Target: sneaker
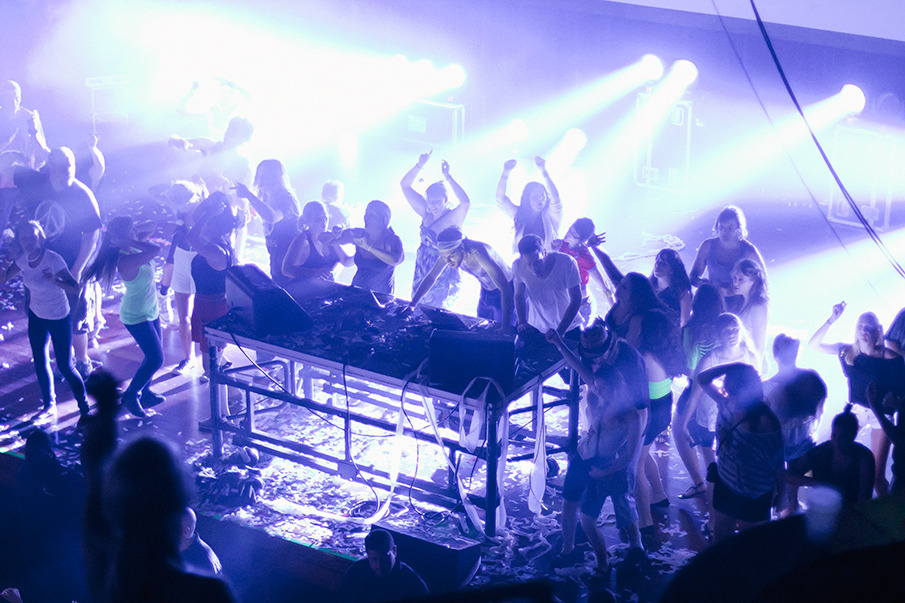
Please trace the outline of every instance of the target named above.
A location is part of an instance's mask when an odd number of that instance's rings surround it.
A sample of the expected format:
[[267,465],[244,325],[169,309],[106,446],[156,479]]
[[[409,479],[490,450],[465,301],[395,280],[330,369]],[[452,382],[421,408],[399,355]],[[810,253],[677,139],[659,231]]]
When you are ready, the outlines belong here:
[[148,389],[141,392],[141,400],[142,406],[146,408],[154,406],[160,404],[166,400],[165,396],[154,392]]

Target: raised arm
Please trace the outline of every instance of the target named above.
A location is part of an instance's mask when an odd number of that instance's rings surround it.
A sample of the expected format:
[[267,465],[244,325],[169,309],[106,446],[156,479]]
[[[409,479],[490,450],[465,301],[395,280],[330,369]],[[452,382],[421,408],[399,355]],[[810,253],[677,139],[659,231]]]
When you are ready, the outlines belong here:
[[131,241],[111,241],[111,243],[120,248],[121,252],[117,262],[117,269],[124,280],[133,280],[137,275],[140,267],[154,259],[160,251],[160,246],[148,241],[129,240]]
[[575,370],[581,380],[585,383],[590,384],[594,382],[594,378],[591,369],[587,367],[578,355],[567,346],[561,336],[556,330],[550,329],[545,335],[547,341],[554,345],[561,354],[571,368]]
[[387,236],[388,249],[386,250],[374,247],[367,240],[363,233],[361,237],[353,237],[352,242],[358,247],[370,253],[383,262],[391,266],[397,266],[403,262],[404,258],[404,250],[401,240],[398,235],[392,234]]
[[260,216],[264,223],[274,224],[283,218],[282,212],[273,208],[255,195],[245,184],[240,183],[236,183],[232,188],[238,198],[246,199]]
[[837,355],[846,345],[841,343],[827,344],[823,342],[825,336],[830,327],[843,313],[846,305],[844,301],[834,305],[830,316],[817,330],[808,342],[809,347],[817,351],[828,354]]
[[[450,225],[461,226],[464,222],[470,207],[470,198],[461,186],[450,174],[449,164],[444,160],[441,164],[441,170],[445,179],[449,184],[453,194],[458,201],[458,205],[450,212],[449,217]],[[436,230],[443,230],[439,226]],[[441,226],[446,227],[447,223]]]
[[601,235],[596,235],[590,238],[587,245],[591,249],[603,268],[607,276],[614,285],[618,285],[621,281],[624,275],[616,266],[609,255],[598,247],[604,240]]
[[403,194],[407,201],[415,212],[420,216],[423,217],[427,211],[426,201],[423,195],[414,190],[412,186],[416,178],[423,168],[432,154],[432,150],[427,153],[421,154],[417,163],[405,174],[400,182]]
[[540,169],[547,187],[550,199],[549,212],[556,232],[558,232],[561,226],[563,210],[561,199],[558,190],[548,172],[546,168],[545,158],[538,156],[535,159],[536,166]]
[[518,208],[510,199],[506,193],[509,175],[517,163],[515,159],[510,159],[504,163],[504,165],[500,180],[497,187],[496,195],[496,199],[499,209],[505,213],[509,218],[514,219]]

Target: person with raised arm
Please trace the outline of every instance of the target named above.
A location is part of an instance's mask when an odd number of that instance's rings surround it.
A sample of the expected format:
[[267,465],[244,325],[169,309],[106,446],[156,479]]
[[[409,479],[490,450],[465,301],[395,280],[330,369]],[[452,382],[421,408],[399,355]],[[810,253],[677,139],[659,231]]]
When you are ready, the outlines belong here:
[[[440,259],[437,237],[443,229],[453,226],[461,228],[470,207],[470,199],[463,189],[450,174],[449,164],[443,160],[440,167],[445,181],[436,182],[427,187],[424,196],[413,188],[413,183],[431,156],[431,151],[420,155],[418,162],[406,173],[400,182],[404,196],[414,211],[421,217],[420,232],[421,241],[416,254],[412,293],[413,297],[426,276]],[[421,298],[426,304],[437,307],[450,305],[455,299],[458,293],[460,284],[460,274],[456,268],[447,263],[428,290]],[[449,185],[458,203],[454,206],[450,205],[445,182]]]
[[554,240],[558,237],[563,215],[562,203],[558,191],[547,170],[545,159],[539,156],[535,158],[535,163],[540,170],[547,186],[537,181],[529,182],[523,189],[519,205],[515,205],[506,194],[509,175],[518,163],[514,158],[505,162],[500,180],[497,187],[496,196],[497,205],[514,223],[514,232],[513,251],[518,251],[518,243],[525,235],[532,234],[541,238],[543,250],[550,250]]

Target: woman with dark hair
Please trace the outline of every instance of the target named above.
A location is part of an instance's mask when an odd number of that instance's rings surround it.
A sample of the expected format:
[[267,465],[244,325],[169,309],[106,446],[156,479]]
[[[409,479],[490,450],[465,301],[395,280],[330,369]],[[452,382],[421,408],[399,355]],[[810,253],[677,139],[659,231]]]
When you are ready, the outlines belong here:
[[660,302],[647,277],[639,273],[630,272],[616,283],[615,298],[616,302],[605,316],[605,322],[608,329],[628,342],[633,347],[637,348],[640,341],[641,321],[644,315],[651,310],[666,310]]
[[94,600],[102,602],[142,602],[231,603],[234,598],[228,586],[217,578],[191,574],[184,569],[179,553],[182,519],[189,501],[191,488],[176,454],[170,445],[154,438],[145,436],[135,440],[116,452],[116,380],[102,370],[94,373],[89,381],[89,387],[97,402],[98,413],[89,429],[82,447],[82,460],[88,488],[84,518],[86,559],[88,567],[88,581]]
[[[412,208],[421,218],[420,232],[421,242],[416,255],[412,292],[413,298],[424,278],[440,258],[437,237],[440,232],[451,226],[461,227],[470,208],[470,199],[463,189],[450,175],[449,165],[445,160],[441,164],[441,169],[444,179],[449,185],[459,203],[454,207],[450,205],[444,180],[429,185],[424,195],[414,190],[412,186],[419,173],[430,158],[432,151],[420,155],[418,163],[405,174],[400,183],[405,197]],[[436,279],[433,285],[421,299],[422,303],[435,307],[448,306],[456,299],[460,285],[460,272],[448,264]]]
[[71,342],[72,336],[70,307],[66,293],[77,295],[80,287],[60,255],[46,248],[46,239],[42,226],[36,220],[19,223],[16,229],[16,240],[21,252],[15,260],[2,268],[0,282],[6,282],[20,273],[24,284],[29,293],[28,306],[28,337],[33,356],[36,375],[42,395],[44,411],[51,409],[55,403],[55,393],[49,365],[48,340],[52,342],[58,368],[70,387],[77,402],[80,414],[79,425],[83,424],[88,417],[89,410],[83,380],[73,364]]
[[144,357],[122,398],[123,406],[134,416],[143,418],[148,416],[143,407],[164,402],[164,397],[151,391],[150,386],[154,373],[163,366],[164,357],[153,262],[160,250],[159,246],[146,240],[156,227],[153,223],[136,228],[130,216],[119,216],[110,220],[101,246],[94,263],[86,270],[84,280],[95,278],[109,291],[114,276],[118,274],[126,288],[120,306],[120,316],[123,324],[136,341]]
[[[682,330],[682,345],[686,361],[686,375],[693,376],[701,359],[719,345],[717,322],[718,317],[725,312],[725,305],[722,297],[716,287],[708,283],[703,283],[693,297],[691,317]],[[673,432],[674,444],[692,481],[692,485],[679,498],[690,498],[705,493],[704,480],[697,456],[688,438],[683,437],[676,428]],[[690,383],[677,400],[673,421],[673,425],[679,425],[687,407],[692,388]]]
[[270,258],[270,274],[275,283],[285,287],[289,279],[282,273],[282,263],[289,247],[298,232],[299,206],[291,188],[286,170],[282,163],[275,159],[267,159],[260,162],[257,167],[253,185],[257,194],[253,193],[242,183],[236,183],[234,187],[237,197],[248,200],[251,205],[261,217],[264,226],[265,242]]
[[324,204],[319,201],[311,201],[305,205],[300,219],[301,231],[293,240],[283,260],[282,269],[283,274],[290,279],[285,288],[297,299],[304,299],[324,293],[328,290],[334,281],[333,270],[337,263],[341,263],[345,266],[352,266],[353,260],[335,240],[336,236],[326,231],[329,218]]
[[[649,278],[651,287],[662,305],[674,314],[676,320],[680,326],[686,323],[691,313],[691,304],[692,300],[691,285],[684,264],[679,255],[674,249],[664,248],[657,253],[653,269]],[[624,275],[616,266],[609,255],[599,247],[603,241],[603,237],[599,235],[589,239],[588,244],[600,262],[609,279],[617,286],[622,279]]]
[[193,340],[200,345],[205,380],[210,378],[210,358],[208,341],[204,333],[204,327],[211,322],[225,315],[229,309],[226,300],[226,270],[235,263],[235,256],[230,242],[231,236],[242,219],[236,216],[227,196],[221,192],[216,192],[203,201],[196,212],[196,222],[187,235],[187,240],[198,253],[192,260],[191,270],[196,286],[195,303],[191,323]]
[[889,485],[885,475],[890,446],[890,441],[871,413],[862,410],[868,406],[867,388],[870,383],[876,382],[880,400],[889,392],[901,397],[905,392],[905,367],[902,356],[885,346],[882,326],[874,313],[866,312],[860,315],[856,324],[854,341],[850,344],[840,343],[826,344],[823,340],[830,327],[842,314],[845,308],[845,301],[833,306],[831,315],[812,336],[808,343],[813,350],[837,356],[849,385],[849,403],[862,407],[859,414],[863,424],[871,426],[871,449],[875,456],[876,466],[875,487],[878,497],[887,494]]
[[[698,250],[689,277],[692,285],[698,287],[704,282],[710,282],[716,286],[724,297],[730,297],[732,293],[732,268],[742,259],[750,259],[756,262],[765,270],[764,260],[757,248],[747,240],[746,218],[743,211],[735,206],[727,206],[719,214],[714,225],[713,232],[714,236],[705,240]],[[702,277],[707,271],[707,281]]]
[[539,182],[530,182],[524,187],[519,205],[515,205],[506,194],[508,179],[511,172],[517,164],[516,159],[506,160],[496,193],[497,206],[514,221],[514,232],[513,251],[517,251],[518,243],[524,235],[531,234],[537,235],[542,241],[544,250],[551,250],[553,241],[557,238],[562,219],[562,205],[558,191],[547,171],[545,159],[539,156],[534,158],[537,166],[541,171],[547,187]]
[[350,285],[377,292],[393,295],[394,289],[394,268],[404,261],[404,250],[401,240],[390,227],[391,211],[387,204],[378,200],[373,200],[367,205],[364,216],[365,228],[351,228],[345,230],[333,241],[338,244],[354,244],[356,248],[354,260],[357,269]]
[[[717,404],[718,414],[716,427],[718,444],[714,471],[708,471],[708,477],[713,483],[714,542],[719,542],[732,535],[736,528],[744,529],[753,524],[768,521],[775,491],[781,480],[783,464],[783,442],[780,422],[764,401],[762,386],[759,374],[754,367],[743,363],[733,363],[710,368],[699,373],[694,381]],[[714,381],[723,376],[722,387],[718,387]]]
[[750,259],[742,259],[736,264],[731,273],[733,296],[727,299],[727,309],[738,316],[742,321],[752,338],[753,344],[759,355],[763,358],[765,347],[768,312],[768,296],[766,276],[761,265]]
[[650,412],[642,443],[642,448],[636,473],[635,496],[638,505],[639,523],[642,535],[651,535],[655,528],[651,513],[651,505],[662,507],[669,504],[656,463],[650,454],[650,448],[656,438],[668,428],[671,420],[673,395],[672,390],[672,379],[684,374],[685,369],[685,359],[679,340],[679,330],[666,313],[660,310],[646,312],[641,321],[641,329],[638,350],[644,361],[650,395]]

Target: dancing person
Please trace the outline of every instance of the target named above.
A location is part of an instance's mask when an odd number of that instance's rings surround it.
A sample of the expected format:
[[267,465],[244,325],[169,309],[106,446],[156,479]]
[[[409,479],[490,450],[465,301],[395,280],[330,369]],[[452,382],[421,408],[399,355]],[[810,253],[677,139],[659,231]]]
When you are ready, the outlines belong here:
[[47,159],[50,152],[38,112],[21,106],[21,88],[17,82],[9,80],[0,84],[0,152],[9,151],[18,151],[26,157],[28,166],[35,169],[41,167]]
[[425,277],[413,296],[410,306],[415,307],[421,302],[424,294],[443,271],[445,266],[461,269],[476,278],[481,286],[476,313],[478,317],[496,321],[506,328],[514,326],[514,309],[512,275],[511,269],[494,249],[485,243],[466,238],[458,226],[450,226],[437,234],[437,245],[440,256]]
[[190,320],[195,289],[195,284],[191,274],[191,263],[197,252],[192,248],[187,239],[188,231],[194,224],[194,211],[199,205],[202,195],[202,190],[197,184],[189,181],[177,181],[168,186],[165,197],[173,206],[176,212],[176,225],[166,257],[160,280],[160,294],[165,296],[173,289],[173,306],[176,312],[179,338],[183,353],[183,359],[178,362],[173,369],[173,374],[180,374],[193,362],[194,354]]
[[541,238],[533,234],[527,234],[519,241],[518,248],[520,256],[512,266],[515,307],[519,334],[535,330],[545,334],[548,329],[554,329],[561,335],[580,326],[581,320],[578,311],[581,301],[580,279],[576,261],[569,255],[557,252],[546,252]]
[[93,600],[102,602],[125,601],[141,602],[168,601],[227,603],[235,600],[228,586],[220,579],[186,572],[181,563],[179,549],[182,519],[190,497],[191,483],[184,474],[184,468],[170,444],[144,435],[116,451],[117,436],[116,431],[117,381],[105,371],[97,371],[89,381],[88,386],[97,403],[98,412],[88,430],[81,451],[88,489],[84,518],[85,555],[88,569],[88,581]]
[[325,206],[320,201],[311,201],[304,206],[300,220],[301,232],[292,240],[284,257],[281,269],[287,280],[286,289],[295,298],[299,300],[326,293],[334,282],[333,270],[339,262],[344,266],[351,266],[353,262],[352,256],[348,255],[338,242],[334,234],[326,230],[329,218]]
[[71,351],[72,332],[70,307],[67,294],[78,294],[79,285],[59,254],[47,248],[43,228],[36,220],[19,223],[16,230],[16,237],[21,252],[13,262],[2,267],[2,282],[6,282],[18,274],[22,275],[23,282],[28,292],[28,338],[33,356],[36,375],[42,396],[44,410],[52,409],[56,401],[49,363],[48,344],[52,342],[58,368],[70,387],[76,400],[80,412],[79,426],[84,425],[89,413],[84,383],[74,366]]
[[354,256],[354,263],[357,268],[350,285],[377,292],[393,295],[394,289],[394,269],[404,261],[404,250],[401,240],[390,225],[391,211],[388,205],[382,201],[374,200],[367,205],[364,216],[364,228],[347,228],[334,241],[339,244],[354,244],[356,248]]
[[[590,507],[579,519],[579,510],[589,468],[584,461],[593,458],[596,436],[609,437],[618,432],[607,429],[601,430],[597,422],[600,418],[599,411],[610,401],[620,402],[613,407],[627,410],[626,404],[637,411],[639,423],[637,455],[632,451],[633,462],[626,466],[633,484],[638,459],[640,455],[641,433],[648,420],[649,386],[643,359],[637,351],[616,335],[607,330],[602,320],[598,318],[593,324],[580,331],[578,353],[569,348],[558,332],[552,329],[546,332],[546,339],[555,346],[572,369],[586,385],[580,406],[581,423],[587,427],[582,437],[588,438],[591,447],[572,454],[566,478],[569,487],[564,489],[560,522],[563,538],[562,548],[554,565],[567,565],[574,561],[573,556],[577,527],[580,521],[587,531],[596,520],[595,509],[599,514],[599,508]],[[627,484],[627,498],[616,501],[625,505],[620,523],[632,540],[633,547],[644,552],[637,526],[637,508],[631,494],[635,486]],[[606,554],[598,554],[597,560],[602,569],[606,567]],[[633,554],[633,562],[641,562],[645,557],[637,552]],[[594,383],[598,376],[609,374],[602,382]],[[603,535],[595,534],[600,539],[595,546],[599,546]],[[602,503],[605,498],[591,501]],[[592,425],[597,425],[591,434]]]
[[787,472],[785,476],[786,483],[796,488],[801,486],[824,485],[834,488],[841,494],[843,505],[847,506],[871,499],[875,474],[874,457],[868,448],[855,441],[859,428],[858,419],[851,410],[851,406],[847,405],[844,411],[836,415],[832,422],[830,439],[808,450],[799,461],[798,472]]
[[555,239],[552,244],[552,250],[570,255],[575,259],[578,266],[581,285],[582,302],[579,311],[583,323],[588,323],[593,312],[590,297],[588,293],[588,284],[592,278],[605,294],[611,306],[615,303],[614,292],[602,275],[588,246],[588,241],[593,238],[601,241],[605,240],[605,233],[596,236],[594,232],[595,228],[594,223],[590,218],[583,217],[576,220],[570,227],[563,239]]
[[692,285],[698,287],[705,281],[704,273],[708,274],[706,281],[715,285],[726,298],[733,296],[731,270],[742,259],[750,259],[758,263],[764,271],[764,276],[766,281],[765,263],[757,248],[747,240],[748,233],[745,215],[739,207],[727,206],[719,213],[713,228],[714,236],[705,240],[698,249],[689,277]]
[[[44,200],[36,207],[34,216],[43,226],[47,235],[47,247],[61,255],[66,262],[72,275],[79,283],[83,282],[83,272],[95,252],[102,224],[96,199],[90,189],[75,178],[75,158],[71,150],[64,146],[51,151],[47,163],[47,179],[49,183],[49,198]],[[73,345],[76,368],[84,378],[92,371],[93,365],[88,353],[89,314],[86,289],[83,285],[77,294],[69,294],[69,303],[72,313]]]
[[[857,322],[854,341],[850,344],[840,343],[826,344],[824,339],[832,324],[843,314],[846,304],[841,302],[834,305],[830,316],[815,332],[808,345],[817,351],[837,356],[849,387],[849,403],[865,408],[869,405],[865,394],[869,383],[876,382],[881,400],[889,391],[901,396],[905,385],[902,356],[884,345],[882,327],[876,315],[871,312],[866,312],[860,315]],[[888,493],[888,481],[885,476],[890,443],[882,428],[873,419],[870,413],[862,413],[863,421],[871,426],[871,449],[874,455],[876,467],[875,487],[878,497]]]
[[[686,462],[686,467],[696,466],[697,458],[693,449],[699,447],[706,466],[710,465],[715,459],[713,447],[716,436],[716,429],[719,413],[719,407],[705,395],[696,377],[692,380],[688,400],[678,424],[676,438],[683,438],[692,447],[691,456]],[[736,316],[730,313],[723,313],[714,322],[717,346],[700,359],[697,365],[695,375],[710,369],[732,363],[742,363],[754,366],[758,363],[758,356],[750,349],[744,327]],[[693,476],[693,485],[679,498],[690,498],[709,491],[703,480],[694,481],[697,476]]]
[[[413,297],[426,276],[440,259],[437,241],[438,234],[447,227],[455,226],[461,228],[470,207],[470,198],[454,178],[450,175],[449,164],[443,160],[441,164],[441,169],[444,179],[428,186],[424,196],[411,186],[431,156],[432,151],[420,155],[417,163],[405,174],[400,183],[406,200],[421,219],[420,230],[421,241],[416,254],[412,293]],[[439,307],[451,305],[458,294],[460,283],[459,271],[447,263],[428,291],[420,298],[428,305]],[[448,184],[458,202],[455,206],[451,206],[444,181]]]
[[85,274],[85,279],[97,279],[108,292],[117,273],[126,287],[120,306],[120,317],[123,324],[135,340],[143,355],[142,361],[122,396],[122,405],[133,415],[140,418],[148,417],[144,407],[162,403],[165,397],[150,390],[151,381],[155,373],[163,366],[164,357],[153,261],[160,251],[159,246],[146,240],[156,227],[153,223],[136,226],[128,215],[112,218],[108,224],[104,239],[96,258]]
[[[717,430],[718,446],[715,463],[716,471],[708,471],[708,479],[712,479],[714,492],[712,505],[714,542],[719,542],[729,537],[736,529],[743,530],[752,525],[769,520],[774,493],[782,478],[783,454],[782,430],[779,421],[764,401],[761,381],[757,370],[752,366],[742,363],[730,363],[707,368],[698,374],[695,381],[702,391],[715,402],[718,408]],[[720,388],[713,382],[722,376],[723,383]]]
[[664,311],[651,310],[642,317],[638,349],[643,359],[649,387],[650,407],[649,417],[643,434],[642,447],[637,469],[634,494],[639,514],[639,527],[643,536],[653,537],[655,529],[651,511],[652,507],[666,507],[669,503],[657,465],[650,453],[650,449],[655,439],[669,427],[672,415],[672,380],[684,374],[685,368],[685,358],[679,339],[679,329]]
[[[682,344],[686,359],[686,374],[693,377],[702,358],[719,345],[717,322],[719,316],[726,311],[724,301],[717,288],[707,282],[697,289],[692,301],[692,311],[689,320],[682,329]],[[677,451],[692,481],[692,485],[686,491],[679,495],[680,499],[692,498],[704,493],[706,489],[697,455],[688,439],[676,427],[673,431],[673,441]],[[679,426],[685,413],[692,389],[692,384],[690,383],[678,398],[672,423]]]
[[381,602],[425,597],[430,593],[422,578],[407,564],[398,558],[397,548],[392,536],[387,530],[373,529],[364,539],[366,558],[360,559],[350,566],[343,579],[341,591],[341,600],[345,603]]
[[201,203],[196,213],[196,222],[187,235],[188,242],[198,252],[191,262],[191,274],[196,286],[195,301],[191,321],[192,338],[200,347],[205,379],[209,379],[211,370],[209,344],[203,329],[207,324],[225,315],[229,309],[226,300],[226,270],[235,263],[235,255],[230,242],[232,234],[242,219],[236,214],[226,195],[221,192],[215,192]]
[[553,240],[557,238],[562,219],[562,205],[558,190],[554,184],[546,168],[546,162],[544,158],[537,156],[534,163],[540,169],[546,185],[533,181],[524,186],[519,205],[515,205],[506,194],[509,175],[518,163],[514,158],[505,162],[496,193],[497,206],[514,222],[514,232],[513,251],[518,252],[518,244],[525,235],[532,234],[541,238],[543,250],[551,250]]
[[766,341],[766,333],[768,318],[768,294],[766,277],[762,266],[752,259],[741,259],[733,268],[731,273],[732,281],[732,296],[726,300],[727,310],[738,316],[747,330],[752,339],[753,345],[759,356],[763,358]]
[[265,241],[270,260],[270,276],[276,284],[285,287],[289,280],[282,272],[283,260],[291,243],[298,234],[299,209],[297,200],[291,188],[286,170],[282,163],[275,159],[265,159],[258,164],[254,179],[255,194],[239,181],[233,187],[238,198],[247,200],[251,206],[260,216],[264,225]]
[[[670,248],[663,248],[656,255],[653,269],[649,278],[650,284],[661,304],[673,313],[680,326],[685,324],[690,317],[692,300],[691,285],[685,266],[677,251]],[[598,247],[604,240],[600,235],[590,238],[588,244],[598,259],[611,282],[618,287],[624,276],[607,253]]]

